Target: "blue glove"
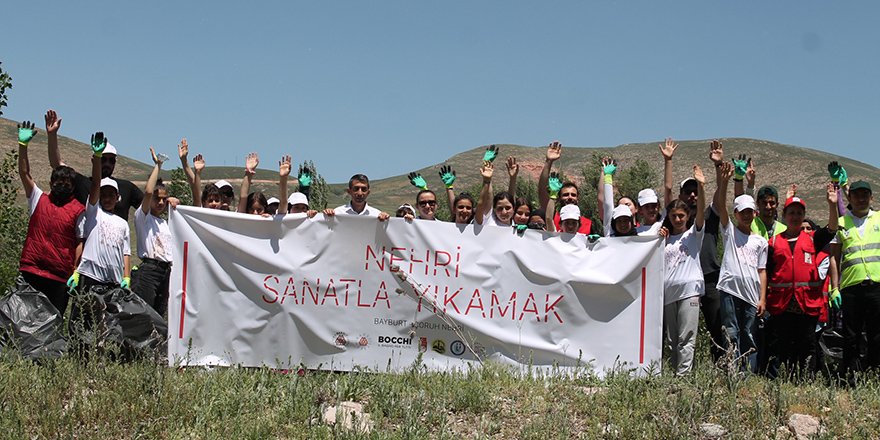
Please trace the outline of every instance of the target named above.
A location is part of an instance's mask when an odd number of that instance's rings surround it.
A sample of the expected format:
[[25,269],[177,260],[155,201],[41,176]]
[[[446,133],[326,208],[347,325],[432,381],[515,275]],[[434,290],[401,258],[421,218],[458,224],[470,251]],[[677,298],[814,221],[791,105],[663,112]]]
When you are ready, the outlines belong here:
[[456,179],[456,175],[454,170],[448,165],[444,165],[446,166],[441,167],[439,174],[441,179],[445,185],[447,189],[452,189],[454,183]]
[[846,184],[848,180],[847,172],[844,167],[836,161],[828,163],[828,170],[831,177],[832,181],[839,184],[840,187]]
[[309,168],[300,166],[299,170],[298,179],[300,190],[301,191],[306,188],[310,187],[313,181]]
[[741,181],[743,180],[746,174],[748,166],[752,160],[750,158],[746,158],[746,154],[740,154],[739,157],[732,160],[734,165],[734,180]]
[[130,277],[123,277],[123,278],[120,284],[120,287],[124,289],[129,289],[130,287]]
[[421,190],[427,190],[428,188],[426,182],[420,173],[411,172],[408,174],[408,178],[411,184]]
[[601,235],[595,234],[589,234],[587,237],[588,241],[591,243],[595,242],[596,241],[600,238],[601,238]]
[[91,146],[93,153],[95,157],[101,157],[106,147],[108,140],[104,136],[103,132],[97,132],[91,136]]
[[70,278],[67,281],[68,292],[74,291],[78,285],[79,283],[80,278],[80,274],[78,272],[74,272]]
[[834,289],[829,292],[828,301],[829,305],[832,309],[839,310],[841,306],[842,302],[841,294],[838,289]]
[[548,189],[551,199],[557,199],[559,192],[562,188],[563,184],[558,173],[554,172],[550,174],[548,181]]
[[486,161],[493,162],[499,154],[500,150],[496,145],[490,145],[486,150],[483,157],[483,161]]
[[612,160],[611,162],[604,165],[603,164],[604,179],[605,184],[613,184],[613,176],[617,169],[617,164],[616,160]]
[[517,232],[521,234],[522,233],[527,229],[528,229],[528,225],[526,224],[516,224],[514,226]]

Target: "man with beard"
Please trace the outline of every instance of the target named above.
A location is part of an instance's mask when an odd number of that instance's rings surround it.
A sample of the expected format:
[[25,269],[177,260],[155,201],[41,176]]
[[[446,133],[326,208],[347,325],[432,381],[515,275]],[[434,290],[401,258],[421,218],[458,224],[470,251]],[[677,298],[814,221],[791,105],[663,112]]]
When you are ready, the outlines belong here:
[[[562,144],[557,141],[553,141],[548,147],[544,166],[539,177],[538,188],[539,206],[546,207],[551,198],[551,190],[558,188],[558,198],[560,202],[560,208],[554,216],[553,223],[556,231],[562,230],[560,215],[561,207],[572,204],[577,205],[579,196],[577,185],[571,181],[562,183],[561,188],[556,187],[552,188],[549,184],[551,170],[553,163],[561,157]],[[597,235],[601,234],[600,229],[589,219],[583,216],[579,216],[579,228],[576,232],[587,235]]]
[[[101,178],[111,178],[117,182],[120,200],[116,205],[114,213],[127,221],[129,216],[130,209],[136,209],[140,207],[143,199],[143,192],[129,180],[117,179],[112,177],[116,165],[117,151],[115,147],[108,143],[101,159]],[[54,170],[63,165],[58,146],[58,139],[57,134],[62,121],[54,110],[49,109],[45,115],[45,119],[48,141],[48,149],[50,165]],[[90,178],[76,172],[74,182],[74,196],[82,205],[88,199],[91,185]]]
[[77,237],[77,223],[84,210],[84,205],[73,197],[75,170],[66,166],[59,166],[54,169],[50,178],[50,193],[46,194],[38,187],[30,173],[27,146],[36,133],[33,123],[26,122],[19,126],[19,157],[18,164],[19,174],[28,202],[29,218],[28,229],[20,261],[20,272],[23,279],[35,289],[45,294],[63,317],[68,301],[66,281],[73,272],[82,251],[81,237]]
[[[724,351],[720,347],[726,346],[726,338],[723,331],[720,310],[720,296],[716,287],[720,272],[720,264],[718,258],[719,230],[720,219],[715,207],[711,204],[706,209],[704,217],[704,226],[705,230],[700,253],[700,262],[704,277],[705,294],[700,299],[700,306],[703,317],[712,342],[710,349],[714,361],[718,361]],[[680,183],[679,199],[687,205],[690,211],[688,228],[696,217],[697,195],[698,187],[695,178],[688,178]],[[671,164],[674,153],[678,146],[674,141],[668,139],[665,145],[661,144],[660,149],[664,158],[666,171],[664,180],[666,200],[671,200],[672,189],[673,185],[672,180]],[[709,157],[715,166],[716,174],[716,182],[720,180],[721,168],[723,164],[723,146],[720,141],[714,140],[710,144],[710,153]]]

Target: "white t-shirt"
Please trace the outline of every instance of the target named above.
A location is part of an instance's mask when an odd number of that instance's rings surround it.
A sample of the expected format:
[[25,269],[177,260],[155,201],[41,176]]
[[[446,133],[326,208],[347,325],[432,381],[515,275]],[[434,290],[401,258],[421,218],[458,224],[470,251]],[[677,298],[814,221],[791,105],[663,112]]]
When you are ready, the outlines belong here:
[[487,225],[503,227],[511,227],[511,224],[506,224],[499,222],[497,218],[494,214],[494,210],[490,210],[483,218],[482,225]]
[[662,221],[658,221],[651,225],[639,225],[636,229],[637,234],[641,236],[658,235],[663,223]]
[[735,227],[732,221],[728,221],[727,226],[720,228],[724,245],[724,253],[717,285],[717,289],[739,298],[756,307],[760,297],[760,291],[761,285],[758,270],[766,268],[768,241],[756,234],[745,234]]
[[665,280],[664,284],[665,290],[665,305],[684,299],[696,296],[701,296],[705,293],[703,272],[700,262],[700,254],[705,228],[698,231],[692,226],[683,233],[669,236],[666,241],[664,257],[665,261]]
[[140,207],[136,209],[134,221],[137,235],[137,247],[140,258],[150,258],[166,262],[172,262],[172,248],[173,242],[170,228],[166,220],[155,216],[150,213],[144,213]]
[[130,229],[127,221],[115,214],[106,212],[97,205],[87,204],[84,220],[81,224],[82,235],[85,239],[81,263],[77,271],[81,274],[103,283],[120,283],[124,275],[124,255],[130,255]]
[[359,213],[355,211],[350,203],[339,206],[333,210],[336,215],[346,214],[344,215],[362,215],[372,217],[378,217],[381,211],[366,204],[363,210]]

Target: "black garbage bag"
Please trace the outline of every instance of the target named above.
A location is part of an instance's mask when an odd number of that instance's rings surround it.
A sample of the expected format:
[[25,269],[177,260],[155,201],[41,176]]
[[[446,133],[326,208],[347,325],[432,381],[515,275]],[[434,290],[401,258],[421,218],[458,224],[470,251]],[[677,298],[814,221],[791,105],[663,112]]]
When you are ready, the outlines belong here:
[[86,355],[93,349],[100,353],[114,357],[118,356],[119,360],[150,359],[161,360],[166,354],[167,323],[154,309],[145,303],[143,299],[129,290],[116,286],[93,285],[74,296],[69,325],[69,334],[78,354]]
[[25,358],[32,360],[57,359],[67,351],[67,342],[63,334],[63,317],[46,296],[31,286],[19,275],[14,285],[9,288],[0,300],[0,345],[5,349],[17,350]]

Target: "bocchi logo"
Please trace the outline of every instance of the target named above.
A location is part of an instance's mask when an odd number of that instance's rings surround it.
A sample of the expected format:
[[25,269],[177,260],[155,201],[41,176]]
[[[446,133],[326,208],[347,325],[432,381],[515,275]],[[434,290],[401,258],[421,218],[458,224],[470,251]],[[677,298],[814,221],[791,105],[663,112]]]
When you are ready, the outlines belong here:
[[405,345],[407,346],[412,344],[412,338],[407,338],[396,336],[378,336],[378,344],[383,345],[383,344],[392,345]]

